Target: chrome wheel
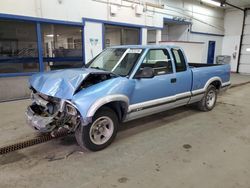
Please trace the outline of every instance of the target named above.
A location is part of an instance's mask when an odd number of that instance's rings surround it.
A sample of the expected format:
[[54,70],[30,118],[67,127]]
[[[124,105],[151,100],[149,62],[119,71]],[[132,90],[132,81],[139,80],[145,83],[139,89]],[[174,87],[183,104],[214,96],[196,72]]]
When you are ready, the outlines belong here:
[[89,134],[90,139],[93,143],[97,145],[101,145],[107,142],[111,137],[114,131],[114,124],[111,118],[110,118],[106,116],[102,116],[95,120],[92,125],[89,132],[90,136]]
[[210,90],[207,95],[206,98],[206,103],[208,107],[208,108],[212,108],[214,106],[216,99],[216,93],[215,92],[217,91],[211,90]]

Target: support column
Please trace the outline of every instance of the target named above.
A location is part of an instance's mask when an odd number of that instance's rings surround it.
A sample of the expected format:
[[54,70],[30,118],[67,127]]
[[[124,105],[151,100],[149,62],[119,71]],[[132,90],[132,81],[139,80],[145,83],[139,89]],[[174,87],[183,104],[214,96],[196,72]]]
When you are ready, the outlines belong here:
[[36,25],[37,39],[37,45],[38,51],[39,67],[39,71],[42,72],[44,71],[43,54],[42,43],[41,26],[39,22],[38,21]]
[[160,41],[162,41],[162,30],[158,29],[157,31],[156,29],[156,44],[159,44]]
[[143,45],[147,45],[147,28],[141,28],[141,37],[140,35],[141,39],[141,44]]

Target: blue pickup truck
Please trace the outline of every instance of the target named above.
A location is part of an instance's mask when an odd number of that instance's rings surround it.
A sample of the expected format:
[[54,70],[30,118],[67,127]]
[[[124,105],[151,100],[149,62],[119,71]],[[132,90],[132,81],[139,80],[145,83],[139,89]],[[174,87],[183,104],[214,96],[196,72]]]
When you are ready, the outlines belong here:
[[197,108],[203,111],[209,111],[213,109],[216,103],[218,92],[226,89],[230,84],[230,65],[226,64],[189,64],[182,49],[176,46],[146,46],[136,45],[134,46],[122,46],[107,48],[82,68],[75,69],[59,70],[43,73],[39,73],[32,76],[29,81],[32,92],[32,104],[27,108],[26,115],[28,124],[40,132],[53,132],[63,128],[75,133],[76,140],[83,149],[98,151],[108,146],[115,138],[120,123],[153,114],[170,109],[189,104],[196,104]]

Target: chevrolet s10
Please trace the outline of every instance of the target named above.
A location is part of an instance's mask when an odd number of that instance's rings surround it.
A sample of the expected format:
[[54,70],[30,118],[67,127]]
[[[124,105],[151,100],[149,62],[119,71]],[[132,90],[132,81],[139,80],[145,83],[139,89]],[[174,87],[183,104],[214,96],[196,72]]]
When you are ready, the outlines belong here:
[[101,150],[111,144],[117,134],[118,126],[121,122],[128,121],[146,116],[177,107],[190,104],[196,104],[198,108],[203,111],[209,111],[213,109],[216,103],[218,91],[219,92],[227,88],[230,84],[230,65],[226,64],[194,64],[188,63],[185,55],[182,49],[176,46],[145,46],[137,45],[133,46],[122,46],[107,48],[82,68],[59,70],[43,73],[39,73],[32,76],[29,80],[30,84],[32,103],[28,108],[26,112],[27,123],[40,132],[53,132],[63,128],[75,133],[76,140],[83,149],[95,151]]

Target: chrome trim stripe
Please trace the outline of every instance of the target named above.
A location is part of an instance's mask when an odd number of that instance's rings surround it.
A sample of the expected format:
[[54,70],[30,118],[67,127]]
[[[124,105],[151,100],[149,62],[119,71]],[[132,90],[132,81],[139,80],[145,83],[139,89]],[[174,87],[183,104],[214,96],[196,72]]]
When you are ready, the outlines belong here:
[[146,108],[140,111],[136,111],[132,112],[131,110],[131,113],[127,113],[126,117],[124,121],[125,122],[135,119],[136,119],[150,115],[161,112],[167,110],[171,109],[175,107],[174,103],[168,103],[166,104],[160,105],[150,108]]
[[87,113],[86,117],[93,117],[96,111],[102,106],[110,102],[117,101],[121,101],[126,103],[128,107],[129,101],[128,97],[124,95],[117,94],[115,95],[109,95],[97,100],[90,108]]
[[144,102],[134,104],[129,106],[129,108],[128,112],[132,111],[133,110],[142,108],[148,106],[157,105],[155,104],[160,104],[168,102],[173,101],[175,100],[175,96],[169,96],[171,97],[159,98],[161,99],[152,100]]
[[189,91],[190,92],[186,92],[178,94],[175,95],[177,100],[182,99],[180,98],[185,98],[191,96],[191,92]]
[[162,105],[169,103],[175,102],[175,101],[191,97],[191,92],[186,92],[182,93],[172,96],[162,98],[148,101],[134,104],[129,106],[128,114],[134,111],[138,111],[143,110],[149,108],[151,108]]
[[188,103],[189,104],[191,104],[199,101],[203,98],[204,94],[205,93],[200,93],[202,94],[193,95]]
[[231,82],[230,81],[222,83],[222,87],[226,87],[231,85]]
[[192,96],[193,96],[205,93],[206,90],[203,88],[202,89],[194,90],[192,92]]

